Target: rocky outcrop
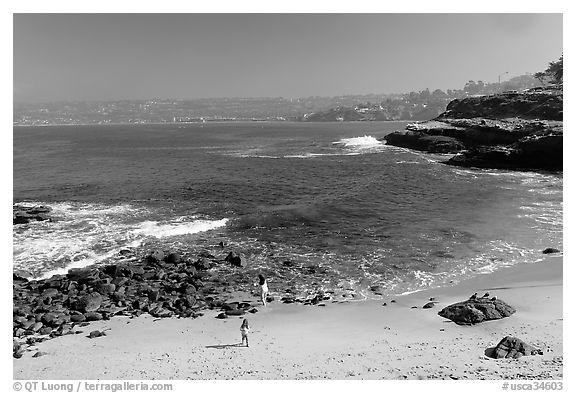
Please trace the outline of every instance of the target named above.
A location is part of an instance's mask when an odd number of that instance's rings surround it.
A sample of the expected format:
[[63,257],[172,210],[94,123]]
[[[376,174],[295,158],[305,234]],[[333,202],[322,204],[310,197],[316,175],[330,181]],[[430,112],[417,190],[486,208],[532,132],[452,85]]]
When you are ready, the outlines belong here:
[[498,359],[503,358],[518,358],[522,356],[533,355],[543,355],[543,351],[525,342],[518,338],[510,336],[505,336],[494,348],[490,348],[486,351],[486,355],[492,358]]
[[406,130],[392,133],[383,138],[390,145],[435,153],[459,153],[444,163],[459,166],[487,168],[561,170],[563,166],[563,105],[562,90],[551,88],[543,90],[475,97],[452,101],[441,115],[430,121],[407,125]]
[[52,220],[49,214],[52,210],[52,208],[45,206],[27,206],[19,204],[15,204],[13,207],[13,224],[26,224],[32,221],[41,221]]
[[478,298],[468,300],[450,305],[441,310],[438,315],[451,320],[460,325],[471,325],[490,320],[500,319],[511,315],[515,313],[515,309],[499,299]]

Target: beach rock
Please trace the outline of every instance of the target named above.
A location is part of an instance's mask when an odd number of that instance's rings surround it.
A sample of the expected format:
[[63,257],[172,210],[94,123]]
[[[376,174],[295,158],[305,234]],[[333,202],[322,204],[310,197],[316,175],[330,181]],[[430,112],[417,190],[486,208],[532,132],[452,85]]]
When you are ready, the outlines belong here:
[[468,300],[450,305],[441,310],[438,315],[451,320],[460,325],[473,325],[484,321],[500,319],[512,315],[516,310],[512,307],[499,299],[478,298]]
[[228,255],[226,256],[225,261],[228,262],[234,266],[239,267],[246,267],[247,265],[247,261],[243,260],[238,254],[233,251],[230,251]]
[[219,314],[215,317],[218,319],[227,319],[228,317],[229,316],[225,313],[223,312]]
[[42,297],[53,297],[59,295],[59,291],[55,288],[48,288],[44,290],[43,290],[41,294]]
[[53,329],[51,327],[45,326],[46,327],[42,327],[38,332],[38,334],[43,335],[49,335],[52,331]]
[[240,316],[245,314],[247,312],[243,309],[234,309],[232,310],[226,310],[225,313],[226,315],[231,316]]
[[522,356],[531,355],[542,355],[543,351],[525,342],[518,338],[511,336],[506,336],[499,342],[495,348],[488,348],[492,350],[485,353],[490,357],[497,359],[504,358],[512,358],[516,359]]
[[544,254],[559,253],[561,251],[555,248],[547,248],[542,251],[543,255]]
[[149,314],[153,316],[154,317],[162,318],[171,317],[173,314],[173,312],[162,307],[158,306],[156,306],[149,311]]
[[96,291],[102,295],[104,295],[102,296],[113,294],[116,288],[115,284],[109,283],[103,283],[96,286]]
[[78,284],[82,284],[91,281],[99,279],[98,270],[93,268],[88,267],[86,268],[73,268],[68,270],[67,277],[70,281],[78,282]]
[[86,317],[82,314],[74,314],[70,316],[70,320],[75,323],[80,323],[85,321],[86,319]]
[[160,296],[160,291],[156,289],[150,289],[148,292],[148,300],[149,298],[150,302],[157,302]]
[[101,306],[102,302],[102,295],[96,291],[85,296],[80,297],[74,304],[74,309],[83,313],[95,311]]
[[209,270],[211,266],[210,260],[206,259],[208,258],[200,257],[193,265],[193,267],[197,270]]
[[84,314],[84,316],[86,321],[98,321],[103,319],[103,315],[97,312],[88,312]]
[[119,251],[119,254],[126,257],[135,255],[134,254],[134,251],[130,249],[123,249]]
[[59,315],[55,313],[47,313],[43,315],[42,314],[41,321],[44,325],[57,326],[57,324],[56,322],[58,321]]
[[155,250],[151,252],[145,257],[145,262],[149,265],[157,265],[162,266],[165,264],[164,260],[165,256],[164,252],[160,250]]
[[177,264],[181,262],[181,258],[179,253],[172,251],[173,252],[169,252],[164,258],[164,262],[168,263],[169,264]]
[[48,214],[53,210],[47,206],[26,206],[17,204],[13,206],[13,224],[26,224],[32,221],[40,221],[51,220]]
[[426,303],[423,307],[423,308],[427,309],[431,308],[435,306],[435,302],[430,302]]
[[103,331],[98,330],[94,330],[89,333],[88,338],[90,338],[90,339],[99,337],[106,336],[105,332]]
[[205,258],[214,260],[217,258],[209,252],[207,251],[203,251],[198,254],[198,257],[203,258]]
[[28,280],[32,277],[31,273],[28,272],[20,269],[13,271],[13,281],[28,282]]
[[115,277],[111,282],[111,284],[114,284],[117,290],[121,287],[128,283],[130,280],[126,277]]

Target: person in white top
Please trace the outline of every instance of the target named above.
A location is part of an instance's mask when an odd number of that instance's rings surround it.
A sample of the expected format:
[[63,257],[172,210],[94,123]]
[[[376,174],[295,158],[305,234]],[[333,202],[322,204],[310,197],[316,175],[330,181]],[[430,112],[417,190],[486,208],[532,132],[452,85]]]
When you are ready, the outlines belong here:
[[244,340],[246,343],[246,347],[249,347],[248,340],[248,334],[250,330],[250,328],[247,319],[244,319],[242,324],[240,328],[242,339],[242,345],[244,344]]
[[266,299],[269,291],[266,278],[261,274],[259,274],[259,284],[261,287],[261,300],[263,305],[266,306]]

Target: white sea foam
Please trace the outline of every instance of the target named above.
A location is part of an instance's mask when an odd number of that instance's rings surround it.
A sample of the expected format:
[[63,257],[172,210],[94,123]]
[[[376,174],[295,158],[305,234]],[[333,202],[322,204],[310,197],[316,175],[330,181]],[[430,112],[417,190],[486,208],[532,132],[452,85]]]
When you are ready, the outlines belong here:
[[363,135],[365,136],[360,137],[344,138],[340,140],[332,143],[335,144],[339,144],[343,145],[348,148],[363,149],[368,149],[382,146],[384,144],[372,136]]
[[310,158],[324,156],[339,156],[344,155],[346,154],[336,153],[305,153],[303,154],[287,155],[283,157],[286,158]]
[[160,238],[197,233],[225,226],[228,219],[214,220],[197,219],[189,216],[171,218],[167,222],[149,221],[141,221],[155,214],[145,208],[124,204],[115,206],[83,203],[51,203],[53,222],[41,222],[13,227],[13,247],[14,267],[29,271],[35,276],[49,277],[54,274],[64,274],[71,267],[83,267],[119,257],[119,251],[126,248],[135,248],[141,245],[144,240],[149,237]]
[[181,222],[164,224],[154,221],[147,221],[140,223],[133,233],[146,236],[150,236],[160,238],[171,236],[175,236],[193,234],[210,230],[225,226],[229,219],[225,218],[220,220],[197,220],[189,222]]

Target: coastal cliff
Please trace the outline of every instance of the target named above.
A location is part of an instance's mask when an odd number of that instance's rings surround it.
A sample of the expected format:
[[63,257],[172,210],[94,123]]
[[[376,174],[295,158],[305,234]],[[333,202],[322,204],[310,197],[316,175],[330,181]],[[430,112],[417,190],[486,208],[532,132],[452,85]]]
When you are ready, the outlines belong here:
[[386,144],[434,153],[458,153],[444,163],[458,166],[488,168],[530,170],[542,169],[547,170],[562,170],[563,166],[563,91],[561,85],[530,89],[523,92],[508,92],[486,96],[470,97],[453,101],[448,104],[446,111],[432,120],[408,125],[405,131],[398,131],[384,137]]

